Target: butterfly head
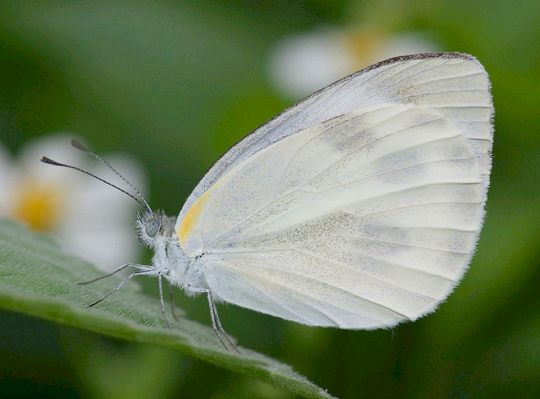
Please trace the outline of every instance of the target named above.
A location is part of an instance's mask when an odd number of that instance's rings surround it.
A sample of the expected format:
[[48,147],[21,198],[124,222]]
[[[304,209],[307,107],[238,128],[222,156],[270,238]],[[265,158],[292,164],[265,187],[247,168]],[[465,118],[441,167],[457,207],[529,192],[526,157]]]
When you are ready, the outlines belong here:
[[174,220],[171,218],[165,215],[163,211],[159,210],[157,211],[148,211],[138,215],[136,223],[136,229],[138,233],[138,238],[141,243],[151,248],[154,248],[159,240],[168,238],[174,233]]
[[160,232],[163,218],[164,214],[160,211],[155,212],[153,211],[147,211],[142,214],[138,215],[136,223],[136,229],[138,234],[138,238],[141,243],[149,247],[154,247],[157,238]]

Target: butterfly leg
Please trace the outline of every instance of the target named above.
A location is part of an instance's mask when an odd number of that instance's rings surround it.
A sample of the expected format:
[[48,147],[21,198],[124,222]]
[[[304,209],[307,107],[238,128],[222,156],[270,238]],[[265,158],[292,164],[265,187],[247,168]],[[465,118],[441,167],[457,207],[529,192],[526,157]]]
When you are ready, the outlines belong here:
[[93,279],[88,281],[76,283],[79,285],[85,285],[93,283],[105,278],[109,277],[127,268],[132,267],[139,270],[146,270],[150,269],[150,266],[129,263],[121,266],[111,272]]
[[165,308],[163,293],[163,291],[162,274],[160,272],[158,275],[158,282],[160,301],[161,313],[166,323],[168,328],[172,328],[166,315]]
[[90,308],[100,303],[106,299],[111,295],[121,289],[123,285],[124,285],[132,278],[137,276],[148,275],[153,275],[156,273],[152,270],[147,270],[143,271],[137,272],[131,274],[123,280],[121,281],[117,287],[113,289],[103,296],[103,297],[87,306],[87,308]]
[[169,283],[168,287],[169,295],[169,299],[170,303],[171,311],[172,316],[175,321],[178,321],[178,318],[175,311],[175,307],[173,295],[173,286]]
[[213,297],[210,290],[206,289],[199,288],[195,288],[189,285],[187,286],[188,290],[192,293],[197,293],[206,294],[207,296],[209,307],[212,325],[212,327],[217,337],[223,346],[228,350],[231,348],[238,353],[241,353],[236,346],[232,341],[221,325]]
[[233,349],[236,352],[240,354],[240,352],[237,347],[232,341],[229,336],[223,328],[220,321],[214,299],[210,290],[206,290],[207,295],[209,304],[212,321],[213,329],[220,338],[219,332],[221,335]]

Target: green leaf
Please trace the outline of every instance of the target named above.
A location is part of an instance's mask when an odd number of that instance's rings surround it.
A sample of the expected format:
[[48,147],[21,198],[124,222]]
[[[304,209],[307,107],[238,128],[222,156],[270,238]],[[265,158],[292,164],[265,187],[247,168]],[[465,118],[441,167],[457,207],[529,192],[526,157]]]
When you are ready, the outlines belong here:
[[65,253],[53,239],[44,235],[32,233],[18,223],[0,220],[0,308],[19,312],[64,324],[123,339],[160,345],[247,375],[258,377],[289,392],[309,398],[331,398],[332,396],[295,372],[288,366],[268,357],[245,348],[239,347],[240,354],[224,349],[211,328],[182,317],[169,329],[162,318],[158,299],[145,295],[134,285],[126,284],[118,295],[114,295],[95,308],[87,309],[86,305],[93,302],[118,284],[119,278],[113,277],[85,286],[79,286],[75,283],[94,278],[100,274],[95,267],[80,259]]

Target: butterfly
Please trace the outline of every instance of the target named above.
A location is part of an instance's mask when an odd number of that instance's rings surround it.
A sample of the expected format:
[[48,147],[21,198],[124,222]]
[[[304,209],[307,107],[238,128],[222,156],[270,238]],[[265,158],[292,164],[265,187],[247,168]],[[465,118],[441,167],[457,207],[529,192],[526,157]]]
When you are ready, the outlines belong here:
[[[161,211],[153,211],[139,192],[124,191],[146,208],[136,221],[140,241],[154,250],[152,265],[127,264],[118,269],[137,269],[127,278],[144,275],[158,277],[162,312],[165,317],[162,283],[163,279],[189,294],[207,296],[213,327],[225,346],[235,346],[225,333],[218,317],[216,302],[225,302],[307,325],[355,329],[388,328],[433,312],[458,284],[471,261],[482,225],[490,175],[493,134],[493,110],[489,77],[480,63],[472,56],[460,53],[427,53],[392,58],[368,67],[317,91],[261,126],[225,153],[206,174],[187,199],[177,217],[168,217]],[[98,157],[79,142],[73,145]],[[43,157],[44,162],[71,167]]]

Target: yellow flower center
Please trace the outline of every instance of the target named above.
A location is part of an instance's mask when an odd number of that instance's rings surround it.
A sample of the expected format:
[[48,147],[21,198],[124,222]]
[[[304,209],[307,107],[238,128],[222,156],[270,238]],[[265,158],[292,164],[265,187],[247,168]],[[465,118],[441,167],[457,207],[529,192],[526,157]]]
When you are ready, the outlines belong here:
[[345,45],[352,57],[353,67],[355,69],[359,69],[372,64],[376,56],[377,51],[380,46],[384,36],[375,30],[371,29],[363,29],[361,30],[353,30],[344,36]]
[[17,219],[26,223],[34,230],[52,230],[57,226],[61,213],[61,209],[63,196],[59,187],[32,182],[27,182],[20,186],[17,194],[13,211],[13,216]]

